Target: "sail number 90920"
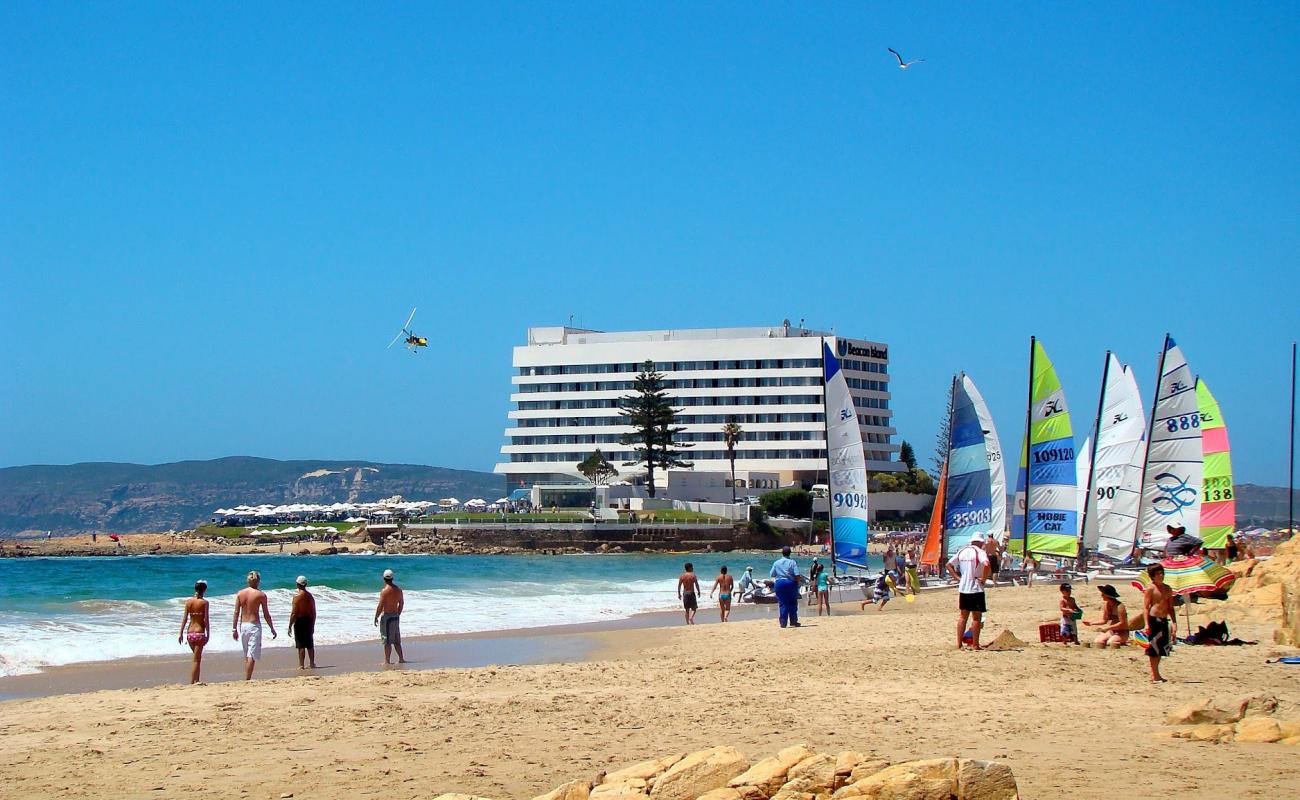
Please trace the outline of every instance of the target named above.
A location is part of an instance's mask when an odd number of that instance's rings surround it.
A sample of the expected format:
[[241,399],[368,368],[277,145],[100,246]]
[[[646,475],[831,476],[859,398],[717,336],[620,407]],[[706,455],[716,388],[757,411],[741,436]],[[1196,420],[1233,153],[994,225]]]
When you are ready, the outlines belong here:
[[833,496],[833,501],[836,508],[854,508],[867,509],[867,496],[865,493],[853,492],[836,492]]

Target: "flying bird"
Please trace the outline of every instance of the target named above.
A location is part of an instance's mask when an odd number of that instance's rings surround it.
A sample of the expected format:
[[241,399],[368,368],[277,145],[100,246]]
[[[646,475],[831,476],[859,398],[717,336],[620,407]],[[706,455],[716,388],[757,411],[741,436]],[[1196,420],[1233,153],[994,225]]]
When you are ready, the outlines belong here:
[[914,64],[924,62],[925,59],[917,59],[910,61],[904,61],[903,57],[897,51],[892,48],[887,48],[889,52],[895,56],[898,61],[899,67],[900,69],[905,70]]

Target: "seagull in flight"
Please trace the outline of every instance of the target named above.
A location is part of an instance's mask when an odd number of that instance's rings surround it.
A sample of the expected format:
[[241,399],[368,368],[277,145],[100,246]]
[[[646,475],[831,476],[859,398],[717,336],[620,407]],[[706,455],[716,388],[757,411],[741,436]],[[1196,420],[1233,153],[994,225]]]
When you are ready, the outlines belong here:
[[897,58],[900,69],[905,70],[917,63],[924,62],[925,59],[918,59],[910,61],[904,61],[903,57],[897,51],[892,48],[887,48],[889,52]]

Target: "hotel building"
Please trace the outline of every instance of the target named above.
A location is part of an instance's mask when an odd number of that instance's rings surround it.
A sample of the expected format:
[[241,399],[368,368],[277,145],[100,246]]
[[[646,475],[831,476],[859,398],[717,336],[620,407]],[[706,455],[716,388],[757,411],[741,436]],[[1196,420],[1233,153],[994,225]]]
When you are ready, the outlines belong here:
[[[738,484],[749,472],[779,475],[780,485],[826,483],[826,463],[821,341],[830,334],[785,324],[771,327],[670,330],[609,333],[568,327],[529,328],[527,345],[514,347],[510,423],[495,472],[506,476],[508,488],[587,482],[577,471],[577,464],[599,447],[624,480],[644,474],[644,466],[624,467],[636,454],[619,442],[631,430],[620,417],[618,400],[632,393],[634,378],[648,359],[662,375],[684,431],[677,441],[692,446],[681,455],[698,471],[729,472],[721,427],[732,420],[744,429],[735,453]],[[899,449],[892,439],[887,345],[877,342],[839,337],[834,340],[858,411],[868,471],[897,471],[905,468],[893,458]],[[657,469],[657,485],[666,479]]]

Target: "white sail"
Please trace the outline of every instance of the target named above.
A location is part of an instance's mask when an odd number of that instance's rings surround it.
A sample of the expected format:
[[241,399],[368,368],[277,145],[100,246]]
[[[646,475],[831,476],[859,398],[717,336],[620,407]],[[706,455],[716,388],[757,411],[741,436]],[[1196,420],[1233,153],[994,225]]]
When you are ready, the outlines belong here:
[[1136,528],[1136,513],[1140,496],[1141,464],[1145,453],[1138,453],[1145,431],[1145,417],[1136,380],[1131,369],[1123,366],[1113,354],[1109,355],[1097,429],[1097,444],[1084,523],[1084,546],[1109,558],[1122,560],[1132,552]]
[[963,385],[972,402],[978,419],[983,431],[989,464],[992,519],[989,529],[995,536],[1003,537],[1007,529],[1007,483],[1005,467],[1000,441],[989,409],[978,389],[970,377],[963,374],[962,379]]
[[829,475],[832,551],[832,561],[867,569],[868,527],[868,491],[864,452],[857,412],[839,361],[831,347],[833,340],[823,340],[823,358],[827,446]]
[[1180,349],[1171,337],[1167,336],[1161,364],[1160,377],[1148,439],[1148,450],[1142,492],[1138,547],[1162,551],[1169,537],[1166,525],[1184,526],[1189,535],[1199,535],[1203,462],[1199,411],[1193,375]]
[[1092,449],[1092,437],[1090,434],[1076,454],[1076,509],[1081,521],[1086,510],[1089,496],[1088,486],[1090,477]]

